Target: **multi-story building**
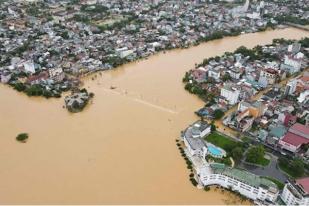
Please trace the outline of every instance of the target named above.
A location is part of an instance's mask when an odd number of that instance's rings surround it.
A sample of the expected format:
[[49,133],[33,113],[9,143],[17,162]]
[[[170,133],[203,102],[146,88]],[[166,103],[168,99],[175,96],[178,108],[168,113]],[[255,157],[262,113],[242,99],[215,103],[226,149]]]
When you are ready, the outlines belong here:
[[217,81],[219,81],[221,76],[221,74],[220,67],[214,67],[216,68],[212,68],[208,70],[208,77],[215,79]]
[[299,53],[294,56],[290,55],[286,55],[284,61],[284,65],[288,67],[286,68],[289,68],[289,72],[292,74],[300,71],[302,60],[304,55],[301,53]]
[[205,167],[195,170],[197,179],[201,185],[205,186],[212,185],[219,185],[225,188],[230,189],[233,191],[238,192],[243,195],[250,199],[260,201],[266,201],[275,202],[278,196],[279,191],[276,185],[271,181],[251,173],[244,170],[229,167],[223,164],[216,163],[208,164],[208,168]]
[[286,205],[309,205],[309,177],[305,177],[307,178],[296,179],[298,180],[288,182],[285,186],[281,195],[281,199],[283,200]]
[[205,156],[207,152],[207,147],[206,142],[201,138],[207,135],[211,132],[211,127],[206,122],[198,121],[193,124],[193,125],[186,129],[186,130],[183,134],[183,140],[186,147],[191,156],[194,156],[205,157]]
[[235,87],[230,86],[232,85],[226,84],[225,86],[221,88],[221,96],[225,98],[228,102],[230,105],[234,105],[235,104],[239,101],[240,90],[239,90]]
[[267,80],[268,84],[274,84],[276,81],[278,77],[278,71],[274,69],[269,68],[267,69],[262,69],[260,73],[260,78],[264,78],[264,76]]
[[293,95],[296,90],[297,83],[298,83],[297,79],[293,79],[289,81],[286,86],[285,91],[285,96],[289,95]]

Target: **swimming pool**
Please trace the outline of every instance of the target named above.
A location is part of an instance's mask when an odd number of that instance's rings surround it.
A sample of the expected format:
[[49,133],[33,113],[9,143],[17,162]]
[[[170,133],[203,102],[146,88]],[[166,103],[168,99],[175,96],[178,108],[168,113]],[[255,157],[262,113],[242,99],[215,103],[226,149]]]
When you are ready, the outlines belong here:
[[209,144],[207,145],[209,153],[211,156],[216,157],[223,158],[221,157],[225,156],[225,152],[222,150],[214,146],[214,145]]

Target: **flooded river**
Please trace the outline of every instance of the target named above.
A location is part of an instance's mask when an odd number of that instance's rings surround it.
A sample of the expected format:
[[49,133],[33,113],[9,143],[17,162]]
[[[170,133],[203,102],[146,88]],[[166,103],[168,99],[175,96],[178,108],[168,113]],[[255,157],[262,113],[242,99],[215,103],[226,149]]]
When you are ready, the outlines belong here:
[[[231,37],[206,43],[184,50],[177,50],[152,56],[148,59],[126,65],[116,70],[104,72],[85,81],[85,87],[96,94],[93,103],[81,113],[75,114],[69,114],[63,107],[64,103],[63,99],[56,99],[30,98],[4,85],[0,85],[0,204],[161,204],[214,204],[237,203],[233,195],[212,190],[208,192],[194,188],[191,184],[188,177],[189,173],[184,162],[177,149],[175,140],[186,126],[197,119],[193,112],[203,106],[203,102],[183,89],[182,78],[184,73],[206,57],[222,54],[226,51],[232,51],[242,45],[252,47],[258,44],[270,43],[273,38],[300,38],[309,35],[303,31],[289,28],[283,30],[269,31],[257,34],[248,34],[237,37]],[[26,144],[19,143],[15,140],[16,134],[26,131],[30,136]],[[111,90],[111,85],[117,89]]]

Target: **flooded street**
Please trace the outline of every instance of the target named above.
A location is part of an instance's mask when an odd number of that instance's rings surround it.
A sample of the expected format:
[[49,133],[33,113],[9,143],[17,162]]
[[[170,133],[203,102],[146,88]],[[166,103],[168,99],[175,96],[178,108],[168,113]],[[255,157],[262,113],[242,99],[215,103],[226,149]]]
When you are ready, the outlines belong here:
[[[129,64],[112,71],[102,72],[102,75],[97,74],[85,80],[85,87],[91,92],[96,93],[93,102],[82,113],[71,114],[63,107],[64,103],[63,98],[59,99],[30,98],[4,85],[0,84],[0,204],[228,204],[236,204],[233,196],[217,191],[206,192],[193,187],[188,177],[189,172],[176,146],[175,140],[184,128],[197,119],[193,112],[203,106],[203,102],[183,89],[182,78],[185,72],[207,57],[220,55],[227,51],[232,51],[243,45],[250,47],[260,44],[271,43],[273,38],[287,38],[298,39],[309,35],[305,31],[289,28],[284,30],[268,31],[257,34],[248,34],[237,37],[231,37],[206,43],[184,50],[177,50],[152,56],[149,59]],[[25,144],[21,144],[15,140],[16,135],[22,132],[29,133],[29,141]],[[111,85],[117,89],[111,90]]]

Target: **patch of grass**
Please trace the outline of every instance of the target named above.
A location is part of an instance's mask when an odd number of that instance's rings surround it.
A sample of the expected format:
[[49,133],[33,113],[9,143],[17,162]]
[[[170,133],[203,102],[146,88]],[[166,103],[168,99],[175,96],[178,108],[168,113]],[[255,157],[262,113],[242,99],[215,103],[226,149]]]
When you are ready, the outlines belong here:
[[294,170],[293,172],[287,165],[281,165],[279,164],[280,169],[286,173],[290,176],[294,178],[298,177],[297,176],[297,175],[294,174]]
[[251,162],[246,159],[246,162],[252,163],[257,165],[266,166],[270,163],[270,160],[269,160],[265,158],[261,158],[263,159],[259,159],[259,160],[255,162]]
[[205,140],[223,149],[228,153],[230,153],[233,149],[234,148],[238,146],[243,147],[243,144],[239,142],[233,141],[233,140],[226,137],[217,133],[218,132],[214,132],[206,137],[205,136]]
[[[294,178],[297,178],[303,176],[303,169],[305,168],[299,168],[294,165],[293,162],[295,163],[298,160],[292,160],[292,161],[288,159],[284,158],[279,158],[278,164],[279,168],[290,176]],[[300,170],[302,171],[299,171]]]
[[25,143],[27,140],[29,136],[27,133],[22,133],[18,135],[17,135],[16,139],[17,141]]
[[264,176],[261,178],[267,179],[273,182],[277,185],[280,190],[282,190],[284,187],[284,183],[283,183],[280,181],[274,178],[268,176]]

